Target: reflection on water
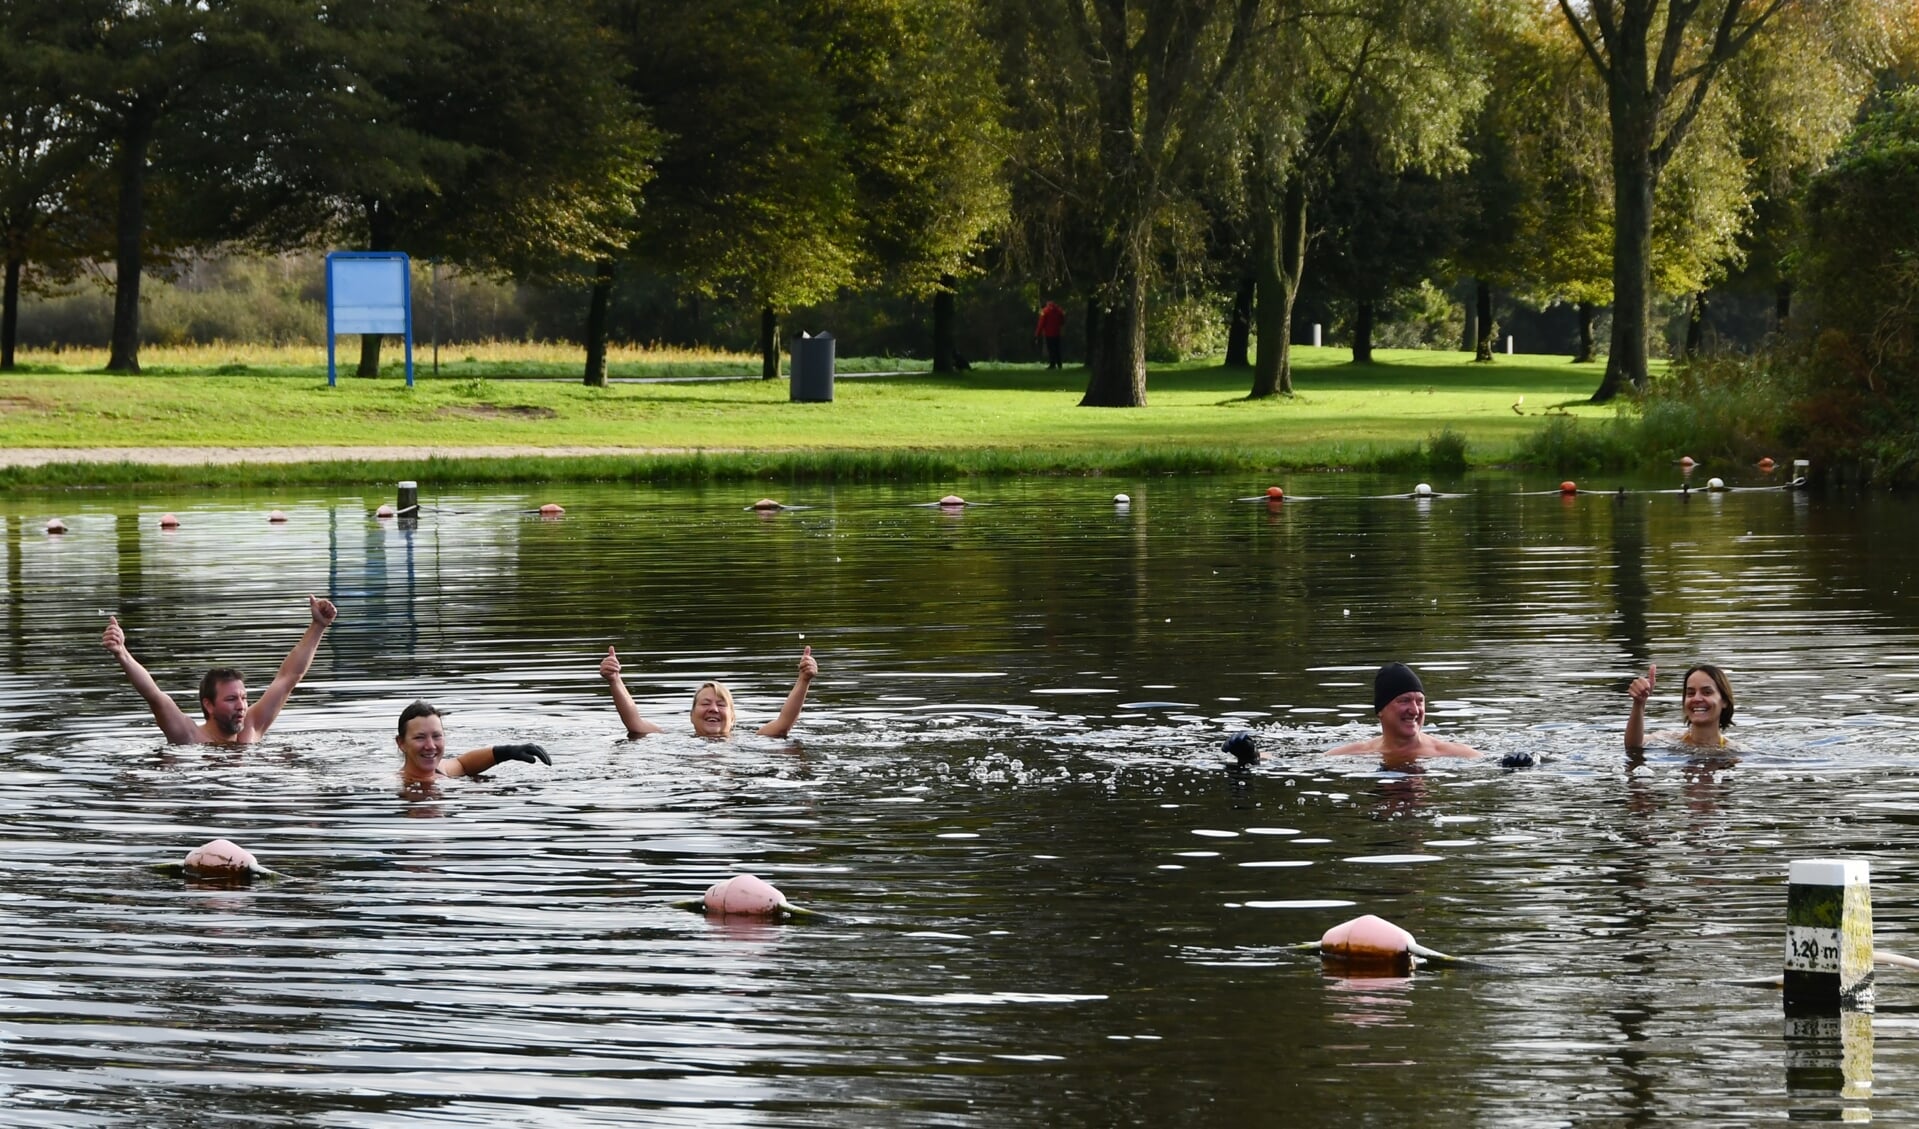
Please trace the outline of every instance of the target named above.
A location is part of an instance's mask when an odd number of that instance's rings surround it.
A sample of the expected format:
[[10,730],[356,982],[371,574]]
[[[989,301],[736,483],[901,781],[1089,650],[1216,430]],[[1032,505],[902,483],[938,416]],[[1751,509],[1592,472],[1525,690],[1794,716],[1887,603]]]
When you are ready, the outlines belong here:
[[[1879,1015],[1828,1031],[1789,1027],[1776,994],[1726,983],[1778,970],[1788,860],[1838,854],[1872,863],[1881,946],[1919,951],[1900,881],[1919,836],[1919,792],[1908,781],[1919,670],[1913,507],[1898,499],[1758,494],[1513,497],[1521,482],[1426,502],[1357,497],[1403,487],[1341,476],[1284,505],[1233,506],[1242,482],[1068,480],[968,488],[997,504],[952,512],[913,507],[943,490],[792,488],[804,511],[754,515],[736,490],[567,489],[564,520],[540,521],[526,495],[437,496],[415,529],[367,518],[378,497],[46,495],[12,499],[0,602],[0,826],[7,862],[0,1124],[1069,1124],[1269,1122],[1511,1125],[1891,1116],[1918,1060],[1907,1015],[1919,985],[1881,976]],[[134,653],[184,702],[207,665],[233,662],[262,687],[306,622],[307,592],[335,599],[342,615],[265,745],[169,750],[97,641],[106,614],[119,615]],[[1739,762],[1620,750],[1628,681],[1650,661],[1680,669],[1701,657],[1728,668],[1739,696]],[[1491,755],[1394,772],[1320,751],[1370,732],[1370,672],[1388,658],[1420,668],[1435,730]],[[393,719],[416,696],[446,710],[449,748],[534,740],[555,758],[397,796]],[[1292,946],[1367,911],[1480,963],[1393,980],[1338,980]],[[703,742],[681,731],[693,688],[710,677],[733,684],[744,729],[777,713],[803,636],[823,666],[793,741]],[[793,925],[707,920],[674,904],[746,869],[830,917]],[[213,836],[247,845],[283,877],[234,887],[183,881],[175,863]],[[636,699],[671,732],[628,742],[595,669],[616,644]],[[1268,759],[1229,774],[1222,740],[1253,731]],[[1652,727],[1679,723],[1671,687],[1654,695]],[[1499,769],[1506,752],[1540,753],[1538,769]],[[40,532],[57,509],[71,532]]]

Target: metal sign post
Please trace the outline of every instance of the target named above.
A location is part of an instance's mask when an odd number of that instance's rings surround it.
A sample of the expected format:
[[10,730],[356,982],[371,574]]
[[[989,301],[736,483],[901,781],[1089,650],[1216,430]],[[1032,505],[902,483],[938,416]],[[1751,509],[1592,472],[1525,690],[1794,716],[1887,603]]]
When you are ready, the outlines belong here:
[[338,334],[391,334],[404,336],[406,383],[409,388],[414,384],[413,339],[410,293],[410,263],[407,255],[399,252],[331,252],[326,258],[328,386],[337,384],[336,341]]

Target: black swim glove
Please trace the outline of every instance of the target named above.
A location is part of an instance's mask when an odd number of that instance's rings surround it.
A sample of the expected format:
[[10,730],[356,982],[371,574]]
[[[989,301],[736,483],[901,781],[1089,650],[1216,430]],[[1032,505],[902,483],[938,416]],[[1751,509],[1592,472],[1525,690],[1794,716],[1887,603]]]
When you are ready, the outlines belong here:
[[1531,752],[1516,752],[1507,754],[1500,759],[1500,766],[1506,768],[1527,768],[1536,766],[1539,762],[1538,754]]
[[1246,732],[1239,732],[1230,737],[1224,744],[1223,750],[1233,757],[1238,765],[1243,767],[1258,762],[1260,754],[1253,736]]
[[510,760],[532,763],[536,760],[549,765],[552,763],[550,757],[542,747],[536,744],[493,745],[493,752],[495,764]]

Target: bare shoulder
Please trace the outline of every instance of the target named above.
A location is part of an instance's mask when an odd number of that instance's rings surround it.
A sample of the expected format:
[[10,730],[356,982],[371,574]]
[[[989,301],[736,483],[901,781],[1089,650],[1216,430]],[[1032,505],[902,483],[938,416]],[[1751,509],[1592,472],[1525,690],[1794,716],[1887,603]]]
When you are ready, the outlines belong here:
[[1335,747],[1327,751],[1327,755],[1373,755],[1382,752],[1383,744],[1380,738],[1375,737]]
[[1482,756],[1481,752],[1474,748],[1465,744],[1436,738],[1432,738],[1432,747],[1428,755],[1464,758],[1477,758]]

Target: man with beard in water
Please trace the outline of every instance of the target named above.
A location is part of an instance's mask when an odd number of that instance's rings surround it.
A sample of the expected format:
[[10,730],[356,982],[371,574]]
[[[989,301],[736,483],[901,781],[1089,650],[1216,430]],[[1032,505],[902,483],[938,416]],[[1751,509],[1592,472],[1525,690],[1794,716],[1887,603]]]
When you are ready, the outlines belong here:
[[174,744],[250,744],[260,741],[312,663],[322,637],[338,614],[331,601],[309,596],[311,620],[303,636],[284,660],[272,682],[256,703],[249,704],[242,672],[232,667],[217,667],[206,673],[199,690],[203,721],[194,724],[127,649],[124,630],[112,616],[102,638],[103,646],[118,660],[132,685],[146,700],[167,740]]
[[1387,765],[1431,757],[1477,758],[1482,754],[1465,744],[1438,739],[1423,733],[1422,728],[1425,718],[1425,697],[1421,681],[1411,667],[1393,661],[1381,667],[1375,677],[1374,704],[1381,726],[1380,736],[1330,749],[1329,755],[1377,755]]

